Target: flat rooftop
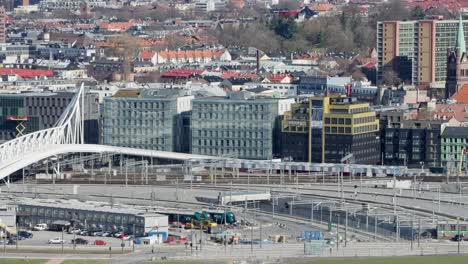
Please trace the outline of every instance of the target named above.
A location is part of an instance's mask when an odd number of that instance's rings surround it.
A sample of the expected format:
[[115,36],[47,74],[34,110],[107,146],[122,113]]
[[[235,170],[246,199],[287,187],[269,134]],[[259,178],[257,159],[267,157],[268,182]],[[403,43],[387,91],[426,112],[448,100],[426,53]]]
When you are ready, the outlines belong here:
[[60,208],[91,211],[100,212],[115,213],[120,214],[130,214],[144,216],[164,216],[142,208],[140,210],[136,207],[128,205],[116,204],[111,205],[107,202],[89,201],[84,202],[74,199],[42,199],[34,198],[36,199],[26,198],[22,197],[14,202],[10,202],[18,205],[33,206],[41,207]]

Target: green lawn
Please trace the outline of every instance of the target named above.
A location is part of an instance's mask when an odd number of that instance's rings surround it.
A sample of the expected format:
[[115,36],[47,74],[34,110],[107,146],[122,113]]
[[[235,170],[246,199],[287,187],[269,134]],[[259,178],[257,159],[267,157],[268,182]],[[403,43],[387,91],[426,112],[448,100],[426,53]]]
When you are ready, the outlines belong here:
[[298,264],[468,264],[468,256],[422,256],[420,257],[403,257],[369,258],[358,258],[336,259],[312,260],[297,260],[285,261],[285,263]]

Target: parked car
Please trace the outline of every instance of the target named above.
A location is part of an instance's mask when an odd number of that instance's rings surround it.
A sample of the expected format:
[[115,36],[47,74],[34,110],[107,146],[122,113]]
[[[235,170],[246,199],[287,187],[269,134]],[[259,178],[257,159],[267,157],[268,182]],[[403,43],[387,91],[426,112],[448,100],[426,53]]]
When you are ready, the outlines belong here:
[[62,238],[52,238],[54,239],[50,239],[48,242],[48,244],[65,244],[66,242],[67,241],[60,239]]
[[115,237],[118,237],[124,234],[123,232],[116,232],[116,234],[115,232],[113,236]]
[[95,236],[103,236],[101,235],[105,232],[99,231],[95,231],[97,232],[93,232],[92,235]]
[[11,240],[16,240],[14,241],[19,240],[25,240],[26,238],[22,236],[18,235],[13,235],[6,237]]
[[107,242],[102,240],[95,240],[94,243],[94,245],[107,245]]
[[117,237],[117,238],[122,239],[124,239],[130,235],[126,234],[123,233],[118,236]]
[[79,235],[86,236],[90,235],[89,234],[89,231],[85,230],[81,230],[79,233]]
[[28,231],[27,231],[22,230],[18,232],[18,236],[26,238],[33,238],[33,233]]
[[103,237],[110,237],[111,235],[111,233],[109,232],[104,232],[100,235]]
[[71,241],[73,243],[71,244],[76,244],[87,245],[89,243],[88,240],[81,238],[77,238]]
[[80,234],[81,230],[79,229],[71,229],[67,232],[70,234]]
[[33,230],[39,231],[43,231],[48,229],[48,228],[47,224],[43,223],[39,224],[38,224],[33,227]]

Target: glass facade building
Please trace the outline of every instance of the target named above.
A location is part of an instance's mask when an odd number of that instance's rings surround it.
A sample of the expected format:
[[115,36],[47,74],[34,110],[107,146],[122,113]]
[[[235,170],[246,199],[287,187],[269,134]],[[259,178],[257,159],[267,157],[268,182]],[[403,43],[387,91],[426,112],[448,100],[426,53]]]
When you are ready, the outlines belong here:
[[120,91],[113,97],[109,97],[105,98],[103,106],[103,143],[109,145],[166,151],[185,152],[189,152],[189,118],[188,113],[191,108],[191,102],[192,96],[186,96],[183,91],[173,90],[148,90]]
[[[43,93],[35,93],[12,94],[4,94],[0,95],[0,142],[10,140],[14,138],[18,135],[17,127],[23,125],[25,129],[22,134],[25,134],[48,128],[53,127],[73,98],[75,94],[71,92]],[[84,111],[85,123],[85,142],[90,143],[99,143],[99,108],[98,95],[86,93],[84,101],[85,103]],[[7,117],[18,117],[28,119],[21,122]]]
[[191,123],[192,131],[192,153],[196,154],[253,159],[271,159],[275,156],[280,154],[280,117],[285,111],[289,110],[293,99],[278,99],[256,98],[249,92],[243,91],[239,92],[231,93],[226,97],[212,97],[196,99],[193,102],[193,107]]

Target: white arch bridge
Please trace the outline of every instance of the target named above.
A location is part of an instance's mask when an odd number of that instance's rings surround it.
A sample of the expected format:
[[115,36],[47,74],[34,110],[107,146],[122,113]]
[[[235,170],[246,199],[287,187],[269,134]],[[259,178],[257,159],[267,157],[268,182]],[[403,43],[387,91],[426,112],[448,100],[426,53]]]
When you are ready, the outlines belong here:
[[166,159],[173,160],[188,160],[209,159],[214,157],[190,154],[129,148],[104,145],[84,144],[84,116],[83,110],[84,90],[82,85],[77,93],[53,128],[42,130],[19,137],[0,145],[0,179],[3,179],[9,175],[30,165],[47,158],[62,154],[79,153],[117,153],[122,154]]
[[39,161],[58,155],[77,153],[110,153],[134,156],[157,158],[192,162],[209,160],[218,162],[219,166],[235,168],[258,169],[276,169],[310,171],[320,171],[335,172],[339,171],[371,174],[388,173],[400,175],[406,172],[406,167],[369,166],[369,165],[324,164],[314,164],[308,163],[261,161],[257,160],[245,160],[192,154],[150,150],[111,146],[107,145],[84,144],[84,117],[83,113],[84,97],[84,89],[82,85],[77,93],[53,128],[37,131],[17,138],[0,145],[0,179],[4,179],[11,174]]

